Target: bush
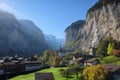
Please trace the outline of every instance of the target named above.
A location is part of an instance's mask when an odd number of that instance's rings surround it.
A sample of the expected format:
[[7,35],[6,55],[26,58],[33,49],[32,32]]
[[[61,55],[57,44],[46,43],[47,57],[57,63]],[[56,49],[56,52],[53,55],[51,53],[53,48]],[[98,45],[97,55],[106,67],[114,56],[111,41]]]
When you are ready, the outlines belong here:
[[59,71],[62,77],[66,77],[66,70],[64,69],[60,69]]
[[59,70],[62,77],[64,77],[69,78],[72,74],[73,76],[73,70],[72,72],[71,68],[67,68],[69,69],[64,70],[66,69],[61,69]]

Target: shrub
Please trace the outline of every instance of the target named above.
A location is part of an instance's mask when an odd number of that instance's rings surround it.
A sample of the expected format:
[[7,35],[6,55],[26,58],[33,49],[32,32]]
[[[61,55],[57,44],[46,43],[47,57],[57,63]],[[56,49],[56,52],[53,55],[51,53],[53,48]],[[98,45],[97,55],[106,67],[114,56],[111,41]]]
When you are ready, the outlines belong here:
[[66,72],[65,71],[67,70],[63,69],[60,69],[59,71],[62,77],[66,77]]

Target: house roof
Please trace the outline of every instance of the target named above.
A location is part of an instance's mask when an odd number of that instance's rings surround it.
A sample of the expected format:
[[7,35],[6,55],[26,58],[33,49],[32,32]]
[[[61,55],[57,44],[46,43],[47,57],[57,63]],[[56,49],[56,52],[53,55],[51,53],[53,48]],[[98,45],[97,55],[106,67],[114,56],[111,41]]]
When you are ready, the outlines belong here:
[[93,62],[98,61],[99,63],[99,60],[95,58],[91,59],[84,61],[90,63]]
[[85,60],[83,59],[85,58],[81,57],[74,60],[79,61]]
[[4,62],[3,65],[15,65],[15,63],[13,62]]
[[120,57],[120,50],[114,50],[112,51],[114,55]]
[[105,64],[106,67],[109,71],[114,72],[115,72],[120,69],[120,66],[113,64]]
[[39,64],[43,62],[39,61],[23,61],[20,63],[29,64]]
[[55,80],[53,74],[54,73],[35,73],[35,80]]

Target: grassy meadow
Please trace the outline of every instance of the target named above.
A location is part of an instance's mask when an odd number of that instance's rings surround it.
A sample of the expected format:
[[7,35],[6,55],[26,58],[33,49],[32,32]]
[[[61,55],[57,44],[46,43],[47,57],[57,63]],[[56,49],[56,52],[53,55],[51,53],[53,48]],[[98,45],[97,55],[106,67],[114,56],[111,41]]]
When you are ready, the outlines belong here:
[[113,55],[105,57],[104,57],[102,61],[100,61],[104,64],[113,63],[117,62],[115,63],[118,63],[119,66],[120,64],[120,58],[117,57]]
[[[66,67],[62,68],[56,68],[44,69],[36,72],[44,72],[42,73],[48,72],[52,72],[54,75],[55,80],[66,80],[66,78],[62,77],[60,74],[59,70],[62,69],[66,69]],[[26,74],[14,77],[15,78],[8,79],[11,80],[35,80],[35,73],[28,73],[30,74]],[[76,76],[75,75],[71,76],[74,78],[70,78],[67,80],[76,80]]]

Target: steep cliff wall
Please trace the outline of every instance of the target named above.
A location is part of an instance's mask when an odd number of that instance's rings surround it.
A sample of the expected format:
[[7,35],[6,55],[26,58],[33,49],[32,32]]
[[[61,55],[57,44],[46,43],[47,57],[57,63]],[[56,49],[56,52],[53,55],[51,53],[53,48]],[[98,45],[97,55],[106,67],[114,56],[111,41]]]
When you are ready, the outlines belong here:
[[45,41],[44,36],[41,30],[38,28],[37,27],[32,21],[26,20],[22,20],[20,21],[15,18],[15,16],[7,12],[5,12],[1,10],[0,11],[0,56],[12,56],[16,54],[23,56],[33,56],[34,54],[38,54],[40,55],[44,50],[48,49],[48,47]]
[[78,34],[80,33],[79,30],[82,30],[83,26],[85,22],[84,20],[80,20],[78,21],[77,21],[71,24],[65,31],[66,35],[64,36],[66,36],[66,40],[65,47],[66,49],[72,51],[78,47],[79,47],[79,43],[78,45],[80,38],[81,37],[83,36]]
[[[73,31],[72,35],[73,33],[78,39],[76,42],[78,43],[76,44],[80,46],[76,48],[83,48],[81,49],[86,50],[90,47],[94,45],[96,45],[97,46],[99,41],[103,38],[107,36],[111,36],[113,38],[117,40],[120,40],[120,4],[119,0],[115,0],[118,2],[114,2],[104,5],[102,5],[101,8],[96,9],[92,10],[89,10],[87,14],[85,23],[82,28],[78,28],[80,29],[78,30]],[[70,37],[66,36],[67,37],[66,46],[69,44],[71,43],[68,43],[70,39],[68,38]],[[68,31],[65,31],[66,35],[68,35],[70,36],[71,34],[67,32],[70,31],[70,29],[68,29]],[[78,32],[77,34],[73,32],[77,31]],[[77,45],[73,43],[72,43],[72,45]],[[69,50],[70,46],[69,45],[69,49],[68,47],[65,48],[68,48]]]

